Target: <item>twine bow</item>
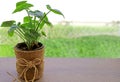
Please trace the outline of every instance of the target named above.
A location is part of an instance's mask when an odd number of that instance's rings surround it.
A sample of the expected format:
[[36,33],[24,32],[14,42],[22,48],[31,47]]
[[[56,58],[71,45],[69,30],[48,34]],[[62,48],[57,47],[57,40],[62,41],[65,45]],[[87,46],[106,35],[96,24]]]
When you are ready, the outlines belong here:
[[22,66],[20,67],[25,67],[19,77],[22,77],[23,74],[25,81],[26,82],[28,82],[28,78],[27,80],[26,74],[29,69],[34,68],[34,73],[33,78],[29,81],[34,82],[35,78],[38,74],[38,70],[36,66],[41,64],[42,60],[38,58],[35,59],[31,61],[27,61],[27,60],[23,58],[19,58],[17,61],[17,65]]

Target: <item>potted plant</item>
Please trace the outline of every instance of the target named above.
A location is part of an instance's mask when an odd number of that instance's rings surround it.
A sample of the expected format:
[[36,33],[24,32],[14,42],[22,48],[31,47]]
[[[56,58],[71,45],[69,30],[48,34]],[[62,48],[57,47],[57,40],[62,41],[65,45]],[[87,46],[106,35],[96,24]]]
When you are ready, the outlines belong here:
[[56,14],[64,16],[59,10],[51,8],[51,6],[50,5],[46,5],[48,12],[43,12],[39,10],[31,10],[31,7],[33,7],[33,4],[31,4],[26,1],[20,1],[16,3],[16,7],[13,13],[16,13],[22,11],[26,11],[27,14],[28,15],[23,18],[23,22],[17,22],[13,20],[8,21],[4,21],[1,26],[4,27],[10,27],[9,31],[8,29],[8,35],[10,36],[14,36],[12,35],[16,34],[24,41],[22,42],[17,44],[14,48],[15,53],[16,57],[16,67],[18,74],[19,78],[26,80],[24,81],[26,82],[31,81],[33,82],[41,77],[42,77],[43,73],[44,65],[44,46],[40,41],[39,43],[39,38],[42,36],[46,36],[46,34],[43,30],[44,25],[47,24],[48,26],[52,26],[52,23],[49,21],[48,16],[49,13],[52,12]]

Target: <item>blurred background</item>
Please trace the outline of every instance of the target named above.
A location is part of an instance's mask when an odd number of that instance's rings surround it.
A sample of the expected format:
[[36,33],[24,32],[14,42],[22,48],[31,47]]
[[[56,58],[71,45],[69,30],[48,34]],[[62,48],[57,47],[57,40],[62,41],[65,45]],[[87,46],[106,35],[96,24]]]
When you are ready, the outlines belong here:
[[[49,13],[49,19],[54,25],[54,27],[52,28],[47,27],[44,29],[47,33],[47,37],[43,37],[39,40],[44,44],[46,48],[45,57],[69,57],[85,58],[83,57],[92,58],[119,58],[120,56],[120,13],[119,9],[120,7],[119,3],[120,1],[118,0],[43,0],[26,0],[30,3],[34,3],[34,8],[32,9],[38,9],[42,11],[46,11],[47,13],[47,10],[45,6],[48,4],[50,4],[52,8],[60,9],[65,16],[65,20],[62,16],[55,15],[51,13],[50,15]],[[14,37],[10,37],[7,35],[7,31],[9,28],[5,27],[7,28],[0,27],[0,57],[15,57],[14,53],[13,48],[17,43],[22,41],[16,36]],[[2,21],[9,20],[15,20],[22,21],[22,18],[27,14],[24,11],[19,13],[13,14],[12,13],[15,8],[16,1],[17,2],[21,0],[1,0],[0,3],[1,4],[0,9],[0,23],[1,25]]]

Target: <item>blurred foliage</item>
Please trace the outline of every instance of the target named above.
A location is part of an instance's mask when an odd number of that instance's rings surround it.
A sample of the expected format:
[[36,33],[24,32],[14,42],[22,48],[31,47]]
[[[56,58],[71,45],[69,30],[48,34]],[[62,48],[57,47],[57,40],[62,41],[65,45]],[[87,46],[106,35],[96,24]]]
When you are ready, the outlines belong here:
[[[80,26],[68,26],[56,25],[52,28],[46,28],[45,30],[47,34],[47,37],[43,37],[39,40],[45,45],[45,57],[73,57],[92,58],[96,58],[94,57],[101,58],[119,58],[120,56],[120,44],[119,29],[115,27],[98,27]],[[4,31],[2,30],[2,31],[0,30],[0,36],[1,41],[0,48],[0,57],[13,57],[15,56],[13,52],[13,48],[16,43],[21,42],[21,41],[17,36],[13,38],[6,36],[7,34],[6,32],[7,28],[5,28],[4,27]],[[3,29],[3,28],[0,28],[0,29]],[[4,38],[4,39],[2,38],[3,36]]]

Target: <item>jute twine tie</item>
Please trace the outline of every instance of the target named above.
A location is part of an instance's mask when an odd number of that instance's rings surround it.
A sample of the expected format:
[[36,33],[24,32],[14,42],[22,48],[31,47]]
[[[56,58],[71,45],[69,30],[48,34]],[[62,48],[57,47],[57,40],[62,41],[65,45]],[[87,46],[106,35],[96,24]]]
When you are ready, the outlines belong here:
[[[23,76],[24,76],[25,82],[34,82],[35,78],[38,74],[38,70],[36,66],[41,64],[42,62],[42,60],[38,58],[35,59],[31,61],[27,61],[27,60],[23,58],[19,58],[17,61],[17,65],[22,66],[20,67],[25,67],[21,73],[19,77],[19,78]],[[30,80],[28,80],[26,74],[29,69],[32,69],[30,68],[34,68],[34,74],[32,79]],[[20,82],[19,80],[18,82]],[[10,75],[10,74],[9,73],[9,75]]]

